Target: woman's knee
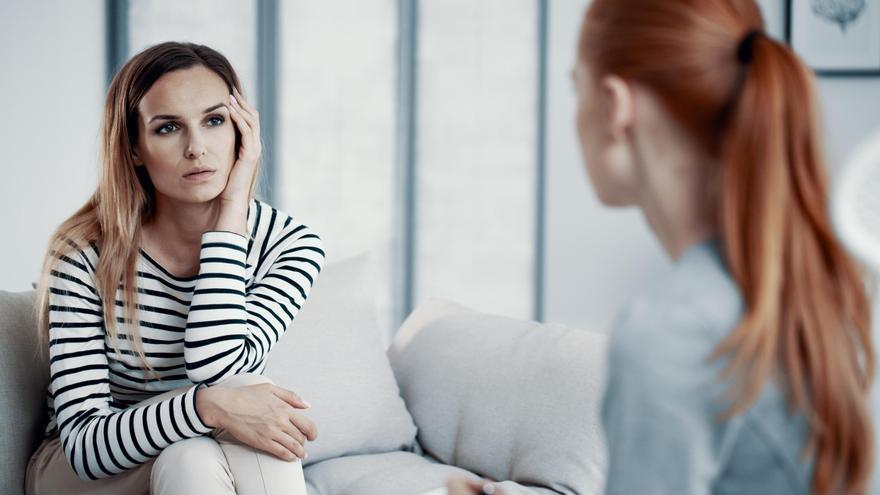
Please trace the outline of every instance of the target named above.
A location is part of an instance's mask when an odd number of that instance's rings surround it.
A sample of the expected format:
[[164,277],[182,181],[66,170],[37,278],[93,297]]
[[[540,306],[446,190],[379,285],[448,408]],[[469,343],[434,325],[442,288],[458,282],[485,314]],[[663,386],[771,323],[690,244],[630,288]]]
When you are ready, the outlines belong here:
[[234,493],[233,477],[224,454],[217,441],[210,437],[202,436],[176,442],[166,447],[154,461],[151,474],[151,485],[153,493],[186,493],[180,488],[187,487],[198,487],[214,489],[221,493],[225,490],[230,490]]
[[235,481],[236,490],[239,495],[262,494],[306,495],[306,489],[303,469],[301,461],[289,461],[280,459],[272,455],[235,442],[220,441],[220,445],[227,459]]

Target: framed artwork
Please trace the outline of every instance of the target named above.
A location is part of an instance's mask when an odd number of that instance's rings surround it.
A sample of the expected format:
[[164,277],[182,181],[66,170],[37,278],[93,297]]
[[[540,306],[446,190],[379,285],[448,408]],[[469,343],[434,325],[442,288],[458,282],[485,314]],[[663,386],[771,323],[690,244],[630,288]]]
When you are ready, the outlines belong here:
[[876,0],[788,0],[786,12],[786,30],[788,43],[818,75],[880,75],[880,3]]

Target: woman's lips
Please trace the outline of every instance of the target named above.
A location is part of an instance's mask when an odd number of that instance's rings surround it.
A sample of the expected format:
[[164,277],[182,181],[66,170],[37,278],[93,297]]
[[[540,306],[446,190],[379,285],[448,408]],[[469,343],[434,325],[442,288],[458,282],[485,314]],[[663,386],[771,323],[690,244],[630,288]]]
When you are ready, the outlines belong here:
[[185,175],[184,178],[185,180],[198,182],[207,180],[213,176],[215,172],[214,170],[207,170],[199,172],[193,173]]

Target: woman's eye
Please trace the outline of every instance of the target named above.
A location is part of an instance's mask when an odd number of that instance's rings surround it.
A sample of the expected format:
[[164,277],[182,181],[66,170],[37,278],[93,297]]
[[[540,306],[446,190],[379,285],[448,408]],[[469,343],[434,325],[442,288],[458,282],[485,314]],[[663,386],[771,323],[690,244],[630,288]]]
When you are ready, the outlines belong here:
[[[162,135],[172,133],[177,127],[177,125],[173,123],[168,123],[156,129],[156,134]],[[210,127],[214,127],[222,125],[226,120],[222,117],[218,116],[214,116],[208,119],[209,125]]]
[[156,130],[156,134],[167,134],[171,132],[171,130],[165,131],[165,129],[168,129],[172,127],[172,126],[176,127],[176,125],[171,123],[164,125],[159,128]]

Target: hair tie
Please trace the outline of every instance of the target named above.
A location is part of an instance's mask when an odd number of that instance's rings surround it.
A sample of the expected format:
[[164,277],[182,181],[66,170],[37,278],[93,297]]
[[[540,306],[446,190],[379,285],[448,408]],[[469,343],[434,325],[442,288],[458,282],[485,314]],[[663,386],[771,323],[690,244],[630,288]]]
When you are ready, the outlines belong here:
[[737,51],[737,58],[740,63],[744,64],[748,64],[752,61],[754,53],[754,41],[756,37],[764,33],[759,29],[752,29],[743,37],[738,46]]

